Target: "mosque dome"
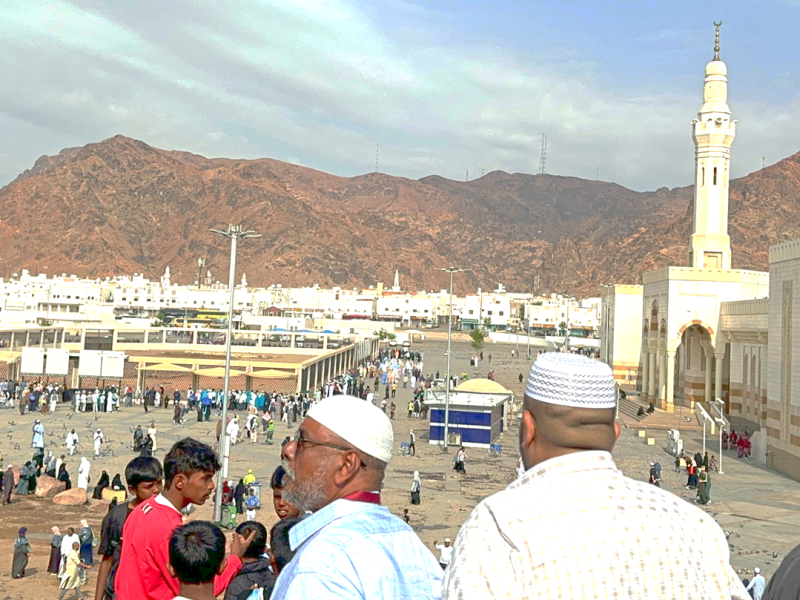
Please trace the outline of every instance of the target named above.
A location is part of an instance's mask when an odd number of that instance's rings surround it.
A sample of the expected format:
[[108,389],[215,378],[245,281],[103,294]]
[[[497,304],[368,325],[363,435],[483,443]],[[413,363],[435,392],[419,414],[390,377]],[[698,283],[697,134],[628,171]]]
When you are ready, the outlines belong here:
[[727,76],[727,68],[726,63],[720,60],[716,59],[709,62],[706,67],[705,72],[706,76],[717,75]]
[[500,384],[494,381],[486,379],[479,378],[477,379],[468,380],[455,387],[455,390],[461,392],[467,392],[491,394],[507,394],[511,392]]

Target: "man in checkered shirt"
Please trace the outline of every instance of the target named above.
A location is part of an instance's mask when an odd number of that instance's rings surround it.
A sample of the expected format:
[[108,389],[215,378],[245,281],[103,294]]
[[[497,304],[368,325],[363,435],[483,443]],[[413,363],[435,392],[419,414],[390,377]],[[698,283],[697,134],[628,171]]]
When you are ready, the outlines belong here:
[[707,513],[660,488],[627,478],[617,469],[610,454],[620,433],[615,418],[616,393],[612,373],[607,365],[581,356],[563,353],[541,354],[532,368],[527,382],[519,439],[525,474],[503,491],[480,502],[461,529],[443,585],[443,599],[587,599],[591,598],[668,599],[746,599],[750,598],[729,564],[729,548],[723,531]]

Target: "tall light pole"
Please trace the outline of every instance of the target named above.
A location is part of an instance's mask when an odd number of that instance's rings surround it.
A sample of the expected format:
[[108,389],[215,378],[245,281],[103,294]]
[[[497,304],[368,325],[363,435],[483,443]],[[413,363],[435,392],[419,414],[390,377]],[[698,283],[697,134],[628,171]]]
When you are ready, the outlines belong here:
[[[530,316],[529,312],[526,316],[526,328],[527,350],[527,355],[526,353],[527,360],[531,360],[532,356],[531,354],[530,337]],[[537,289],[539,280],[539,276],[538,274],[533,277],[533,287],[531,295],[531,311]]]
[[242,225],[230,225],[226,231],[211,229],[210,231],[231,239],[231,251],[229,277],[229,292],[228,323],[226,339],[226,355],[224,379],[224,389],[222,401],[222,425],[219,443],[219,453],[224,467],[219,471],[215,497],[214,516],[215,522],[221,522],[222,493],[229,452],[227,429],[227,409],[228,403],[233,325],[235,280],[237,243],[239,239],[262,237],[252,231],[243,231]]
[[573,298],[574,300],[574,295],[570,293],[567,293],[563,295],[566,300],[566,336],[564,341],[564,345],[569,349],[570,329],[570,314],[569,316],[570,309],[570,305]]
[[444,437],[442,451],[447,453],[448,449],[449,421],[449,405],[451,374],[451,347],[452,317],[453,313],[452,306],[453,282],[453,275],[456,273],[471,271],[471,269],[458,269],[453,266],[448,268],[440,268],[436,269],[446,272],[450,274],[449,302],[448,319],[448,335],[447,358],[447,371],[445,405]]

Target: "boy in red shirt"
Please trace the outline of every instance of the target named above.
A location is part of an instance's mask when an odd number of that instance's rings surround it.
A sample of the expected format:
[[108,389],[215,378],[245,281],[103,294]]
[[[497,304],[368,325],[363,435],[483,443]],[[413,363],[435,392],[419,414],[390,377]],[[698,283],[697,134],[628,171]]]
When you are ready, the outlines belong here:
[[[170,538],[173,531],[182,525],[181,510],[190,504],[203,505],[215,489],[213,479],[215,474],[221,467],[216,454],[210,446],[191,438],[186,438],[176,443],[166,456],[164,462],[165,484],[163,492],[139,505],[126,520],[123,532],[123,544],[120,562],[115,581],[116,600],[171,600],[180,594],[180,581],[168,571]],[[253,533],[246,540],[240,535],[234,534],[227,566],[214,580],[214,595],[220,595],[242,567],[241,559],[252,541]]]
[[101,533],[101,541],[97,554],[103,558],[99,568],[95,594],[95,600],[114,600],[114,582],[120,559],[124,523],[133,511],[142,503],[161,492],[163,481],[163,471],[158,459],[151,457],[136,457],[126,466],[125,473],[129,492],[135,497],[130,501],[116,506],[103,518]]

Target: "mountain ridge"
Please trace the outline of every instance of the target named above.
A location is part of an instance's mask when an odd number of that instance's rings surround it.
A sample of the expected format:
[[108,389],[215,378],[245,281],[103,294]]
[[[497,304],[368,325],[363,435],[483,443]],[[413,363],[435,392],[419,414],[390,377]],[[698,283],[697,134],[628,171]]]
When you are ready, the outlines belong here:
[[[614,183],[560,176],[493,171],[466,183],[431,174],[418,180],[375,173],[343,177],[269,158],[250,159],[208,158],[190,152],[158,149],[138,140],[120,135],[41,158],[0,191],[0,233],[7,241],[0,252],[5,269],[31,268],[52,274],[67,271],[83,276],[105,276],[136,272],[156,279],[170,265],[174,280],[185,284],[195,281],[197,258],[204,258],[215,279],[227,280],[229,245],[207,230],[241,222],[264,236],[240,244],[237,272],[247,272],[250,285],[312,285],[357,287],[390,281],[398,268],[404,289],[442,289],[450,280],[438,267],[455,266],[473,270],[457,277],[454,286],[461,292],[503,284],[512,291],[531,292],[535,273],[540,276],[537,292],[566,291],[595,296],[603,283],[640,283],[642,273],[657,267],[686,264],[691,226],[692,186],[637,192]],[[729,224],[735,268],[767,269],[768,246],[800,235],[800,152],[766,168],[731,182]]]

